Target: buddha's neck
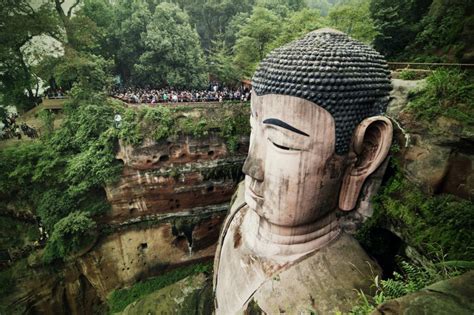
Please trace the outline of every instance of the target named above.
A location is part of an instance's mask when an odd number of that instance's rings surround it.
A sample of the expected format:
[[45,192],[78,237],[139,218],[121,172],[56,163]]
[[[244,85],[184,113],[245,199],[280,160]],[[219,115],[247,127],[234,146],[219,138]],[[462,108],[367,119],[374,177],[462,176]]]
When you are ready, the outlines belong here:
[[337,237],[340,233],[340,227],[334,210],[326,215],[311,223],[294,227],[282,226],[273,224],[261,217],[250,208],[247,215],[248,219],[244,220],[242,228],[247,232],[244,234],[249,247],[258,254],[264,256],[290,256],[304,254],[322,248]]

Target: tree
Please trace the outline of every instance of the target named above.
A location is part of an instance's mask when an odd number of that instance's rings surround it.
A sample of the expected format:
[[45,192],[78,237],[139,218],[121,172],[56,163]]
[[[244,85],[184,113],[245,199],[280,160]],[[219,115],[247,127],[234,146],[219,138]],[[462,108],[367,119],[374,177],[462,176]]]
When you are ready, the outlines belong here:
[[391,59],[403,52],[405,48],[415,40],[416,35],[420,29],[419,21],[426,12],[432,0],[371,0],[369,8],[375,26],[378,33],[375,38],[373,44],[376,49]]
[[330,6],[329,2],[326,0],[308,0],[307,3],[308,7],[310,8],[319,10],[321,15],[323,16],[327,16]]
[[239,71],[235,67],[233,63],[233,58],[231,54],[230,48],[228,47],[223,39],[219,39],[212,42],[213,43],[212,48],[208,56],[207,61],[209,70],[209,74],[211,77],[216,79],[228,86],[235,86],[239,81],[241,77]]
[[29,109],[37,103],[38,99],[38,87],[39,83],[38,79],[32,71],[31,66],[28,62],[25,50],[25,45],[38,35],[47,34],[55,37],[59,34],[59,30],[56,18],[52,13],[51,6],[47,3],[41,5],[37,8],[33,8],[28,1],[24,0],[15,1],[11,0],[7,0],[2,3],[0,10],[0,36],[1,40],[0,51],[0,92],[3,96],[3,101],[7,104],[15,105],[22,109]]
[[234,48],[235,56],[234,61],[238,69],[242,72],[244,76],[250,77],[255,70],[257,63],[263,59],[270,50],[270,43],[274,41],[279,35],[281,31],[281,21],[279,17],[270,10],[260,7],[255,7],[250,18],[248,18],[247,22],[240,30],[237,35],[237,39]]
[[452,1],[442,0],[434,0],[429,8],[428,12],[421,21],[414,45],[410,45],[409,49],[415,53],[431,54],[444,48],[442,54],[452,60],[460,59],[463,57],[463,53],[467,53],[469,59],[473,59],[471,51],[473,46],[471,39],[474,33],[472,26],[474,22],[473,14],[474,10],[474,3],[470,1],[450,0]]
[[271,11],[279,16],[283,18],[287,17],[289,14],[300,10],[306,7],[305,1],[301,0],[256,0],[256,6],[265,8]]
[[211,49],[212,41],[217,39],[218,34],[226,33],[228,25],[235,15],[242,13],[246,13],[250,12],[255,1],[253,0],[178,0],[177,2],[181,8],[189,14],[190,22],[196,29],[199,35],[203,49],[207,51]]
[[107,59],[113,59],[118,46],[116,37],[114,36],[116,31],[115,11],[115,6],[112,6],[108,0],[85,0],[78,13],[78,14],[86,17],[95,23],[94,30],[94,37],[96,41],[96,45],[92,51],[94,54],[99,55]]
[[241,29],[247,22],[251,14],[246,12],[242,12],[237,14],[230,20],[228,26],[227,24],[226,30],[224,34],[225,43],[230,47],[234,47],[235,43],[237,39],[238,33]]
[[74,46],[74,28],[71,22],[73,15],[72,15],[75,8],[80,4],[81,0],[75,0],[69,7],[67,11],[65,11],[63,6],[66,0],[53,0],[56,13],[59,18],[62,24],[66,37],[63,42]]
[[64,258],[79,251],[89,244],[95,239],[96,233],[96,223],[91,219],[87,213],[81,212],[73,212],[59,221],[54,225],[54,229],[52,233],[49,241],[45,249],[44,258],[47,262],[60,258]]
[[205,71],[203,52],[201,48],[198,35],[189,23],[188,15],[180,9],[176,5],[168,3],[162,3],[157,7],[151,20],[146,27],[146,32],[142,34],[142,39],[145,46],[145,52],[140,56],[138,64],[133,68],[132,81],[139,85],[171,86],[181,88],[193,88],[202,87],[205,83],[207,79]]
[[371,0],[354,0],[344,4],[337,5],[329,10],[329,17],[330,25],[339,30],[344,32],[354,38],[368,44],[371,44],[377,34],[376,28],[370,14],[369,5]]
[[130,81],[134,65],[138,63],[140,57],[145,51],[145,45],[142,38],[142,34],[146,33],[147,29],[147,24],[152,20],[152,13],[147,5],[140,1],[119,0],[114,7],[114,17],[112,39],[116,51],[114,54],[115,63],[117,71],[125,82]]
[[286,19],[284,21],[280,35],[269,45],[273,48],[275,48],[283,45],[301,37],[307,33],[323,27],[327,26],[327,20],[321,16],[318,10],[305,8],[305,9],[299,11],[292,14]]

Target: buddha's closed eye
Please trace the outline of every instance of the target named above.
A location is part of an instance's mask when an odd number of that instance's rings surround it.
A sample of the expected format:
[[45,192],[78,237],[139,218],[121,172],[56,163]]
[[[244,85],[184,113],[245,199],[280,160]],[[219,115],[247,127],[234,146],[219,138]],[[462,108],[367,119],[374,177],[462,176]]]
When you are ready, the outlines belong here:
[[279,144],[272,140],[273,139],[268,138],[268,141],[272,143],[272,145],[279,149],[287,151],[301,151],[301,149],[294,148],[286,146],[282,144]]

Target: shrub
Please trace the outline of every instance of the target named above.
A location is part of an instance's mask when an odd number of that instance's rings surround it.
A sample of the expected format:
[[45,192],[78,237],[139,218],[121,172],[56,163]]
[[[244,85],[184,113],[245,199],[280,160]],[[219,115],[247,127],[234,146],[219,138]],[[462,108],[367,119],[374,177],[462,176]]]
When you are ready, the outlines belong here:
[[55,259],[60,258],[65,258],[70,255],[75,253],[90,244],[95,239],[96,233],[96,223],[91,219],[87,213],[78,211],[71,213],[57,222],[54,226],[54,228],[48,243],[45,249],[43,258],[46,262],[50,262]]
[[374,214],[364,225],[358,233],[357,237],[366,248],[378,250],[372,247],[370,236],[372,231],[378,227],[390,225],[397,227],[408,244],[418,250],[423,254],[432,259],[436,258],[435,253],[441,251],[446,254],[446,258],[450,260],[474,260],[472,249],[474,218],[474,203],[446,194],[430,196],[425,194],[414,184],[408,181],[400,170],[396,159],[392,159],[392,165],[395,173],[384,186],[373,200]]
[[[218,107],[191,107],[187,106],[169,107],[159,105],[153,108],[145,107],[138,110],[128,109],[122,111],[123,116],[121,125],[117,132],[118,138],[131,145],[140,145],[145,138],[150,138],[156,141],[161,141],[173,135],[190,135],[194,137],[201,137],[208,136],[211,132],[215,132],[224,138],[229,151],[234,152],[237,148],[241,135],[250,135],[249,114],[249,108],[248,103],[227,102]],[[185,110],[190,115],[184,115]]]
[[414,265],[402,260],[399,265],[400,267],[400,272],[394,272],[391,278],[384,280],[380,280],[377,276],[374,280],[374,286],[376,290],[374,296],[366,296],[363,292],[359,292],[359,303],[352,308],[351,315],[364,315],[371,314],[375,307],[389,300],[398,298],[403,296],[420,290],[436,282],[457,276],[462,273],[462,269],[453,268],[440,266],[439,264],[431,263],[424,266]]
[[146,295],[172,284],[189,276],[204,272],[204,273],[208,273],[212,271],[212,263],[199,263],[197,264],[179,268],[166,273],[160,276],[136,283],[130,288],[116,290],[111,293],[108,298],[108,304],[110,309],[110,313],[117,313],[122,311],[131,303]]
[[435,119],[441,116],[449,117],[467,125],[474,125],[474,106],[472,105],[474,100],[474,84],[467,74],[458,70],[451,70],[441,69],[433,72],[427,79],[425,88],[415,94],[409,104],[408,109],[416,115],[416,117],[424,121],[431,122]]
[[[116,179],[121,172],[122,164],[114,158],[117,145],[117,131],[112,123],[116,105],[110,103],[103,97],[91,94],[88,101],[72,99],[65,107],[65,117],[61,127],[54,131],[48,136],[0,151],[0,210],[8,204],[18,210],[29,211],[39,216],[51,237],[48,241],[49,248],[47,260],[63,257],[69,248],[59,246],[58,237],[65,230],[55,231],[56,228],[67,228],[63,219],[78,211],[92,215],[104,213],[109,208],[105,196],[104,185]],[[73,234],[77,232],[77,238],[83,237],[81,229],[71,229],[68,235],[74,240]]]
[[[165,139],[170,136],[172,131],[173,121],[172,112],[169,107],[162,106],[158,106],[154,108],[147,107],[141,111],[145,113],[143,118],[144,122],[143,127],[152,127],[151,138],[157,141]],[[142,134],[149,135],[149,134],[145,128],[142,128]]]
[[399,75],[399,78],[403,80],[415,80],[417,77],[417,75],[415,71],[411,70],[402,70]]

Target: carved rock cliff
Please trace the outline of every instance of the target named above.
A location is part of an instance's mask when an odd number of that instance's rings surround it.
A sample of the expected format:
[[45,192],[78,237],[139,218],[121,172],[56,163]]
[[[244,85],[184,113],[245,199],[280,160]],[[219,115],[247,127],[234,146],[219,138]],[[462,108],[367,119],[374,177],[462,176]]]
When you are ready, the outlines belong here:
[[139,146],[135,147],[121,143],[116,157],[124,162],[123,174],[117,182],[106,187],[107,198],[111,205],[111,210],[99,219],[100,235],[93,248],[71,261],[47,269],[32,261],[24,261],[22,268],[29,266],[25,275],[33,273],[29,278],[18,281],[14,290],[2,304],[19,313],[64,314],[91,314],[105,301],[108,294],[114,290],[180,266],[210,259],[214,256],[215,246],[221,223],[226,213],[237,183],[242,179],[241,169],[248,150],[248,138],[240,137],[237,148],[233,153],[227,149],[225,140],[216,133],[211,132],[204,137],[176,136],[160,142],[147,139]]

